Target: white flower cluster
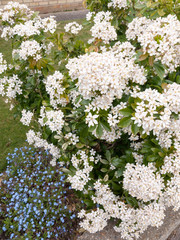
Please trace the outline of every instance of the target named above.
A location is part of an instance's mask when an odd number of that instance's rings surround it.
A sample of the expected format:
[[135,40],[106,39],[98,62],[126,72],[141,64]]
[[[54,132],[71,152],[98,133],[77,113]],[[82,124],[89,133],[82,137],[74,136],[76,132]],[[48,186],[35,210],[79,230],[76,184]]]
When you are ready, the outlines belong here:
[[146,202],[159,199],[160,196],[164,187],[163,180],[160,175],[161,174],[155,173],[156,169],[151,163],[147,166],[136,164],[137,165],[127,163],[126,165],[126,169],[123,174],[124,177],[123,182],[123,188],[129,192],[132,196],[137,198],[138,200],[142,200]]
[[1,37],[6,39],[12,38],[17,35],[21,37],[25,37],[27,41],[27,38],[33,35],[39,35],[41,31],[53,33],[56,31],[57,27],[57,23],[53,16],[48,17],[43,19],[41,19],[41,17],[35,15],[34,12],[29,9],[26,5],[20,4],[16,2],[9,2],[0,12],[0,17],[2,21],[6,23],[3,27],[2,33]]
[[111,7],[120,9],[125,8],[123,9],[127,8],[128,4],[127,6],[127,0],[111,0],[108,4],[109,9]]
[[32,118],[33,117],[33,113],[30,111],[26,111],[24,108],[21,113],[22,113],[22,116],[20,120],[23,124],[24,125],[29,126]]
[[180,40],[179,36],[180,26],[180,22],[175,15],[169,15],[165,18],[158,18],[154,20],[147,19],[144,17],[140,18],[136,18],[128,25],[128,29],[126,35],[129,40],[137,37],[138,43],[139,41],[145,54],[147,52],[150,56],[154,56],[156,61],[160,60],[162,63],[168,67],[168,72],[174,71],[180,63]]
[[52,108],[57,108],[58,104],[59,105],[65,106],[67,104],[67,100],[64,98],[63,98],[62,94],[63,94],[65,89],[62,85],[63,81],[63,76],[59,71],[55,71],[55,73],[54,74],[47,77],[47,79],[44,79],[44,83],[45,83],[46,90],[50,97],[50,104],[54,107]]
[[80,222],[80,226],[84,229],[88,230],[90,233],[94,233],[98,231],[100,231],[105,227],[107,226],[107,221],[108,217],[107,213],[104,212],[104,210],[97,208],[96,210],[92,211],[89,213],[87,213],[83,210],[82,210],[78,213],[78,217],[81,218],[83,218],[83,221]]
[[38,35],[40,34],[40,30],[38,28],[35,24],[35,21],[30,20],[24,23],[17,24],[13,27],[8,27],[10,26],[3,28],[3,29],[1,37],[6,39],[7,40],[9,39],[7,38],[12,38],[16,35],[23,37],[29,37],[33,35]]
[[3,56],[1,52],[0,54],[0,74],[1,74],[5,71],[7,70],[7,64],[5,60],[4,61]]
[[58,132],[56,133],[60,134],[65,122],[63,118],[64,118],[64,115],[62,111],[60,110],[45,110],[47,109],[43,106],[40,111],[40,116],[39,120],[38,120],[41,126],[48,126],[52,132]]
[[126,108],[126,106],[127,104],[123,102],[119,103],[121,104],[116,105],[116,106],[111,108],[111,110],[108,115],[108,119],[107,117],[108,122],[111,127],[116,127],[120,120],[121,120],[123,116],[124,115],[120,114],[120,110]]
[[[142,165],[143,161],[143,157],[145,157],[143,155],[139,154],[136,152],[132,152],[132,154],[134,158],[136,163],[140,165]],[[135,146],[130,145],[133,147]]]
[[90,128],[90,126],[93,126],[98,124],[97,118],[99,117],[99,116],[95,114],[93,116],[91,112],[90,111],[86,117],[86,122]]
[[0,17],[2,20],[7,22],[11,25],[15,24],[17,18],[21,21],[27,21],[25,20],[30,19],[34,12],[29,9],[25,4],[21,4],[17,2],[10,1],[7,5],[6,4],[2,10],[0,10]]
[[[50,144],[45,140],[41,138],[41,136],[40,132],[35,133],[33,130],[29,130],[26,135],[27,136],[27,140],[30,145],[34,144],[34,147],[40,148],[44,148],[45,150],[49,150],[50,154],[54,157],[53,158],[51,162],[52,165],[56,165],[56,160],[60,158],[61,157],[60,152],[58,148],[52,144]],[[63,165],[63,161],[61,164]]]
[[120,217],[121,221],[122,221],[118,227],[114,227],[115,231],[120,232],[122,237],[122,238],[130,240],[138,239],[143,232],[150,226],[157,227],[161,226],[163,224],[163,220],[165,216],[165,208],[163,204],[154,202],[148,205],[143,205],[138,209],[130,208],[126,206],[128,205],[123,204],[121,209],[121,213]]
[[53,33],[56,31],[57,26],[56,26],[57,24],[53,17],[42,19],[40,17],[36,17],[35,19],[27,21],[23,23],[20,22],[13,27],[8,26],[4,27],[2,32],[1,37],[7,40],[16,36],[17,35],[21,37],[28,38],[34,35],[40,35],[40,33],[41,31]]
[[108,218],[112,217],[117,218],[119,218],[120,215],[121,201],[119,201],[119,197],[115,196],[108,186],[109,185],[103,185],[99,180],[95,182],[94,186],[95,192],[95,196],[92,196],[92,198],[93,202],[98,204],[102,205],[105,211],[108,215],[109,216]]
[[71,22],[65,25],[64,28],[66,32],[71,33],[76,35],[82,30],[83,26],[74,21],[75,22]]
[[[100,11],[102,12],[99,12],[95,15],[93,20],[94,24],[92,28],[90,29],[91,33],[91,34],[93,38],[88,41],[91,42],[92,42],[97,39],[100,39],[106,44],[113,40],[116,40],[117,38],[117,34],[115,28],[111,25],[112,17],[111,12],[107,11],[107,12]],[[90,18],[90,16],[87,17]]]
[[88,12],[86,15],[86,20],[89,21],[90,21],[95,14],[95,12]]
[[15,98],[17,95],[18,94],[22,94],[22,90],[21,85],[22,87],[22,82],[18,77],[18,76],[14,74],[13,76],[0,78],[0,94],[3,96],[5,96],[11,99]]
[[[150,134],[150,131],[153,131],[153,134],[157,136],[161,143],[163,147],[166,146],[170,147],[171,141],[168,137],[164,140],[161,138],[165,136],[163,132],[169,130],[169,137],[176,136],[179,138],[179,129],[176,135],[176,125],[171,126],[173,121],[171,117],[172,113],[179,114],[180,108],[180,85],[175,83],[167,85],[167,89],[161,94],[157,90],[147,89],[144,92],[140,92],[132,95],[137,97],[143,100],[137,104],[135,111],[135,116],[131,118],[133,119],[135,123],[142,127],[145,133]],[[158,112],[158,108],[162,109],[158,117]],[[164,143],[167,139],[169,143]],[[175,122],[179,125],[180,121]]]
[[13,51],[13,56],[15,56],[15,54],[18,54],[20,58],[21,59],[26,60],[30,57],[31,57],[37,61],[40,59],[41,59],[41,52],[42,48],[39,43],[35,40],[26,40],[28,41],[23,41],[21,44],[19,49]]
[[179,175],[180,171],[180,149],[178,149],[178,150],[168,156],[167,155],[164,159],[164,163],[162,167],[161,168],[161,174],[171,173],[172,174],[175,176]]
[[71,145],[76,145],[79,141],[79,137],[77,135],[70,132],[63,137],[65,138],[63,139],[68,140],[68,144],[70,145],[73,144]]
[[41,20],[41,22],[42,26],[41,26],[45,33],[46,32],[50,32],[52,34],[56,31],[57,27],[57,21],[53,18],[55,18],[54,16],[50,16],[50,17],[45,18]]
[[79,93],[86,99],[90,99],[96,97],[92,106],[98,106],[101,104],[101,109],[107,109],[111,105],[114,98],[120,99],[129,81],[131,80],[136,83],[143,84],[146,80],[144,68],[134,63],[135,58],[129,59],[133,52],[134,56],[135,54],[134,47],[129,43],[124,43],[122,44],[118,43],[108,51],[104,51],[103,53],[92,52],[88,54],[83,55],[78,58],[74,58],[69,60],[66,66],[69,70],[69,74],[73,80],[78,79],[77,85]]
[[[126,107],[126,103],[124,103],[122,102],[114,107],[112,106],[107,118],[107,122],[108,122],[111,128],[111,131],[105,131],[107,130],[103,129],[103,134],[100,139],[105,140],[110,143],[113,142],[121,137],[122,131],[117,125],[123,116],[121,115],[119,111],[124,108]],[[94,111],[98,109],[99,111],[99,105],[94,106],[94,108],[93,109],[92,104],[91,104],[87,107],[89,108],[84,111],[89,112],[87,116],[86,117],[86,123],[90,126],[92,126],[97,125],[98,121],[97,123],[96,117],[98,117],[97,113],[93,115],[88,111],[92,110]],[[92,131],[93,135],[96,136],[96,131]]]
[[[98,212],[93,211],[86,213],[83,209],[79,214],[79,218],[84,218],[80,224],[82,227],[92,233],[102,230],[107,224],[107,220],[108,220],[112,217],[117,218],[121,220],[121,222],[118,227],[114,227],[115,231],[120,232],[122,237],[125,239],[132,240],[139,238],[140,234],[146,230],[150,226],[154,226],[159,227],[163,223],[165,207],[162,201],[159,201],[159,203],[153,202],[148,205],[140,204],[139,208],[135,209],[128,206],[116,196],[113,194],[108,186],[103,184],[99,180],[94,184],[95,192],[95,196],[92,198],[94,202],[99,204],[103,207],[104,211],[101,211],[101,214],[99,214],[99,210],[97,209]],[[96,215],[101,219],[102,223],[97,226]]]
[[97,163],[99,160],[99,155],[95,156],[95,151],[89,151],[91,152],[87,155],[85,151],[81,150],[79,150],[76,154],[72,156],[71,161],[74,168],[76,168],[76,172],[74,176],[68,176],[68,180],[71,184],[72,188],[76,190],[83,191],[85,186],[90,179],[89,175],[93,168],[90,164],[92,162]]
[[174,212],[175,211],[178,211],[180,208],[180,177],[179,172],[176,176],[172,177],[170,181],[168,181],[166,190],[164,194],[165,204],[169,207],[173,207]]

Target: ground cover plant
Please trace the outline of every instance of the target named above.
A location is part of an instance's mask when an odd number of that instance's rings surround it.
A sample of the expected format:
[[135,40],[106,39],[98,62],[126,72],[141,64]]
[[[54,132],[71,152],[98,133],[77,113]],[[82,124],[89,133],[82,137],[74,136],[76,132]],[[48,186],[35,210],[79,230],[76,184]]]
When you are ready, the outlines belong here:
[[78,38],[79,31],[83,31],[83,26],[75,22],[69,23],[64,27],[64,33],[56,33],[57,24],[53,17],[42,19],[24,5],[11,2],[3,9],[0,15],[2,20],[2,38],[13,41],[12,61],[11,65],[7,65],[2,55],[0,61],[1,70],[0,91],[4,98],[8,98],[21,117],[20,121],[25,125],[35,126],[27,134],[28,143],[38,147],[48,149],[52,155],[51,166],[61,165],[71,186],[81,199],[86,203],[87,207],[79,212],[78,216],[82,219],[80,226],[92,233],[101,230],[106,226],[109,219],[114,218],[117,222],[116,231],[120,232],[122,237],[129,240],[136,239],[150,226],[158,227],[163,224],[166,208],[171,206],[175,212],[180,208],[180,120],[179,116],[180,108],[180,78],[179,74],[180,48],[179,30],[180,26],[178,1],[106,1],[88,1],[87,3],[91,11],[86,18],[92,25],[90,30],[91,36],[87,43]]
[[64,181],[65,176],[58,165],[56,167],[52,167],[49,163],[51,157],[48,151],[40,150],[27,147],[20,148],[16,148],[14,153],[8,155],[7,159],[8,163],[8,167],[3,176],[0,188],[0,223],[1,227],[0,232],[1,239],[71,239],[75,238],[77,225],[76,215],[81,203],[73,194],[70,186]]

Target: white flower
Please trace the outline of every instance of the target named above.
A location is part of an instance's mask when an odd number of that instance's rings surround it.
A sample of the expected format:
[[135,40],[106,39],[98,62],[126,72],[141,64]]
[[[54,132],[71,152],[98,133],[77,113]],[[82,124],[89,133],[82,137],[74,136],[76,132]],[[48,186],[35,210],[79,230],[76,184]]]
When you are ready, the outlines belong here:
[[95,114],[96,115],[92,115],[92,114],[93,113],[89,112],[86,118],[86,122],[90,128],[90,126],[93,126],[98,124],[97,118],[99,117],[99,116]]
[[138,198],[136,199],[142,200],[146,202],[153,200],[158,200],[161,194],[164,187],[163,180],[160,176],[159,174],[155,174],[154,172],[156,169],[149,164],[148,166],[141,165],[137,164],[136,165],[127,163],[129,164],[126,164],[126,169],[123,174],[124,177],[123,182],[123,188],[129,192],[132,196]]
[[109,9],[111,7],[116,8],[120,8],[118,9],[125,8],[123,9],[127,8],[127,0],[111,0],[108,4]]
[[50,97],[50,104],[55,108],[57,108],[58,105],[63,105],[63,106],[67,104],[67,100],[66,99],[62,97],[62,93],[63,94],[65,89],[62,85],[63,81],[63,77],[64,77],[59,71],[55,71],[55,73],[54,74],[47,77],[47,79],[44,79],[45,87],[46,85],[46,90]]
[[29,126],[32,118],[33,117],[33,113],[29,111],[26,111],[24,108],[21,113],[22,113],[22,116],[20,120],[23,124],[24,125]]
[[7,64],[5,60],[4,61],[3,56],[1,52],[0,54],[0,74],[1,74],[5,71],[7,70]]
[[137,36],[137,39],[140,43],[143,49],[144,53],[148,53],[150,56],[154,56],[156,61],[160,60],[160,61],[169,68],[165,72],[171,72],[175,70],[180,63],[180,40],[179,36],[180,22],[175,15],[169,15],[164,18],[158,18],[154,20],[151,20],[144,17],[139,18],[135,18],[128,26],[128,30],[126,31],[126,35],[128,39],[135,39]]
[[30,57],[33,57],[37,62],[40,58],[41,60],[41,50],[42,48],[39,43],[35,40],[26,40],[28,41],[23,41],[21,44],[19,49],[15,50],[14,49],[14,53],[18,53],[21,59],[26,60]]
[[78,216],[81,218],[83,218],[83,221],[80,222],[80,226],[91,233],[96,233],[94,232],[100,231],[106,226],[107,226],[108,215],[101,209],[98,208],[94,211],[89,212],[91,213],[84,213],[84,209],[83,211],[82,209]]
[[22,88],[21,90],[22,82],[18,77],[18,76],[14,74],[13,76],[8,77],[0,78],[0,94],[3,96],[5,96],[11,99],[15,98],[17,95],[18,94],[22,94]]
[[45,150],[49,150],[50,154],[52,154],[53,158],[52,162],[50,162],[54,164],[55,160],[59,159],[61,157],[60,152],[58,148],[52,144],[50,144],[45,140],[41,138],[41,136],[40,132],[35,133],[33,130],[29,130],[26,135],[27,136],[27,140],[30,145],[32,144],[35,146],[33,147],[40,148],[44,148]]
[[76,22],[73,22],[66,24],[64,28],[66,32],[67,32],[77,35],[78,34],[81,29],[82,31],[83,26],[82,28],[82,25],[81,25]]
[[46,18],[45,18],[41,20],[42,22],[42,26],[44,30],[44,32],[50,32],[52,34],[56,31],[57,27],[57,21],[53,18],[55,18],[55,16],[51,16]]
[[61,110],[53,111],[55,110],[46,111],[45,107],[41,107],[40,116],[39,120],[38,120],[41,125],[41,126],[45,126],[45,125],[49,127],[52,132],[58,132],[56,133],[60,134],[65,122],[63,118],[64,118],[64,115],[62,111]]
[[103,12],[98,12],[94,17],[93,22],[94,20],[94,25],[90,30],[92,34],[93,39],[90,40],[91,42],[97,39],[101,39],[104,43],[109,43],[109,41],[116,40],[117,38],[117,34],[115,29],[111,24],[112,17],[111,12],[107,11],[108,12],[105,12],[101,11]]

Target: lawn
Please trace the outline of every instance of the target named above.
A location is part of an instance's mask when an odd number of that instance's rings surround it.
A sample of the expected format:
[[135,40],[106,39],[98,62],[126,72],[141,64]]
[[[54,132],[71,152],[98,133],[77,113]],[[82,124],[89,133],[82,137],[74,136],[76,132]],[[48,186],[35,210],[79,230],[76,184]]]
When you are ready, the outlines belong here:
[[[6,165],[6,158],[8,153],[12,153],[15,147],[21,147],[25,145],[26,135],[27,129],[29,128],[22,125],[18,118],[14,119],[13,115],[13,109],[11,112],[9,109],[9,105],[5,103],[2,97],[0,97],[0,131],[1,135],[0,148],[0,172],[1,172],[5,169]],[[2,52],[5,58],[9,63],[11,59],[11,43],[4,40],[0,38],[0,52]],[[85,20],[76,20],[79,24],[83,24],[84,26],[83,30],[81,32],[80,36],[79,36],[81,40],[87,40],[89,37],[89,28],[90,26],[85,24]],[[58,28],[59,31],[63,31],[64,25],[72,21],[63,21],[59,23]]]

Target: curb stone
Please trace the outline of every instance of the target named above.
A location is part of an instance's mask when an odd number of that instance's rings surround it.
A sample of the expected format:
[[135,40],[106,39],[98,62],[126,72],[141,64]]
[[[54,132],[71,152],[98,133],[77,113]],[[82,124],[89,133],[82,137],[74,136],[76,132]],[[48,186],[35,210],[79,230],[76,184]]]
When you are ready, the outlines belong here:
[[[180,211],[176,212],[172,211],[172,209],[170,208],[166,210],[166,216],[164,220],[164,222],[162,226],[158,228],[154,227],[150,227],[143,233],[139,239],[140,240],[180,240]],[[110,221],[105,229],[96,233],[92,234],[85,232],[77,239],[80,240],[125,240],[121,238],[120,233],[115,232],[113,228],[114,224],[115,225],[114,221]]]

